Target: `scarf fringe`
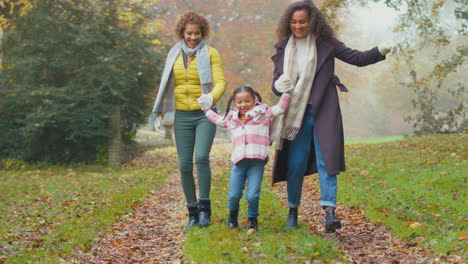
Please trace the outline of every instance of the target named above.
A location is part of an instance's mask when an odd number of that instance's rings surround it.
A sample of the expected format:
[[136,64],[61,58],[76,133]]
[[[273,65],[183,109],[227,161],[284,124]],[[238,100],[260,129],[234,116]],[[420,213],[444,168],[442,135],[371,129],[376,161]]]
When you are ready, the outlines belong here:
[[276,150],[281,150],[283,147],[284,140],[286,140],[290,141],[294,140],[298,133],[300,129],[300,127],[289,127],[286,129],[285,136],[283,137],[279,135],[272,137],[270,137],[270,145],[273,144],[274,144],[275,151]]
[[294,140],[297,135],[300,129],[300,127],[288,127],[286,130],[285,139],[290,140]]

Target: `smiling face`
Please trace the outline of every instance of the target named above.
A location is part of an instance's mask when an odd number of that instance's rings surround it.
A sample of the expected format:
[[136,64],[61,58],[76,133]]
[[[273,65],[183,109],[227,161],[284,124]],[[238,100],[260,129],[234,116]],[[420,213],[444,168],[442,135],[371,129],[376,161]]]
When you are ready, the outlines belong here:
[[255,103],[255,99],[254,96],[250,93],[246,91],[241,91],[235,95],[234,101],[237,109],[238,109],[241,115],[245,115],[248,111],[252,109]]
[[200,25],[196,24],[186,24],[184,32],[184,39],[188,47],[193,49],[197,47],[200,42],[202,38],[202,34],[201,30]]
[[308,13],[305,9],[301,9],[294,12],[291,18],[290,23],[290,27],[293,34],[296,39],[301,39],[306,38],[308,34],[310,31],[310,19]]

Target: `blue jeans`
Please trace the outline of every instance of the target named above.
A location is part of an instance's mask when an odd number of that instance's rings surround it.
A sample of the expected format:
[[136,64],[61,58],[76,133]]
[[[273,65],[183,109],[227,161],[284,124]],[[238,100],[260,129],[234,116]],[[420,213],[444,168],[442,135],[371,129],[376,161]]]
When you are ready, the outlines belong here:
[[229,187],[228,204],[228,208],[232,211],[239,211],[239,202],[241,198],[245,183],[247,181],[246,199],[248,202],[248,217],[257,217],[259,214],[258,210],[259,206],[260,192],[266,161],[259,159],[243,159],[236,164],[232,164]]
[[287,206],[294,209],[300,205],[304,175],[308,166],[308,159],[311,149],[310,150],[311,140],[314,140],[315,152],[319,177],[321,197],[320,205],[325,206],[336,207],[337,187],[337,179],[336,175],[329,175],[326,169],[324,160],[321,153],[319,143],[314,129],[313,114],[312,106],[308,103],[304,116],[301,127],[295,139],[287,142],[289,147],[288,154],[287,190],[288,197]]

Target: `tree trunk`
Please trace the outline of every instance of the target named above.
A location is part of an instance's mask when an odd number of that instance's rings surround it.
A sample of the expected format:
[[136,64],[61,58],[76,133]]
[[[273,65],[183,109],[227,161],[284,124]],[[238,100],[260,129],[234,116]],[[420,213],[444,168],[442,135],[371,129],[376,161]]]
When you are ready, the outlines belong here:
[[120,167],[121,163],[121,151],[122,147],[121,128],[120,121],[121,123],[120,109],[120,105],[116,106],[116,110],[110,119],[109,126],[112,132],[111,137],[109,141],[108,154],[108,166],[113,167]]

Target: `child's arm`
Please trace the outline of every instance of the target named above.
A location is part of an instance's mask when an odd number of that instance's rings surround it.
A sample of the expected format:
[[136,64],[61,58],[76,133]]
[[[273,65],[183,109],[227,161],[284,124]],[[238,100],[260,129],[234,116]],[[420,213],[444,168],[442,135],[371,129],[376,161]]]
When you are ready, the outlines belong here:
[[278,116],[284,114],[284,113],[289,106],[291,95],[287,92],[282,94],[278,103],[274,106],[269,108],[268,111],[273,117]]
[[214,124],[221,127],[227,127],[224,121],[224,117],[218,114],[211,109],[207,109],[209,110],[205,110],[205,113],[209,120]]

